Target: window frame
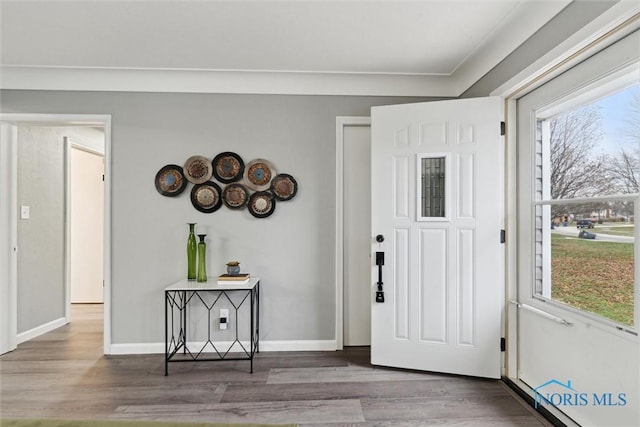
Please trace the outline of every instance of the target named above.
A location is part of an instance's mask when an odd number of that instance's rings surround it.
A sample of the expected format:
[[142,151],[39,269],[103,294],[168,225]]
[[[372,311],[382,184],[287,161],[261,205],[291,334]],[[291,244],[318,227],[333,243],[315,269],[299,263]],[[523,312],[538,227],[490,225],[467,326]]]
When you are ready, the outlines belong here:
[[[531,206],[530,226],[532,235],[532,280],[530,280],[529,295],[532,302],[542,303],[539,308],[550,306],[571,315],[580,316],[587,320],[638,336],[640,319],[640,271],[640,227],[636,226],[634,244],[634,325],[626,325],[588,311],[580,309],[551,298],[551,264],[550,233],[549,227],[543,227],[551,220],[545,222],[545,206],[569,205],[579,203],[608,202],[622,201],[634,203],[634,220],[636,225],[640,212],[640,193],[626,194],[615,194],[602,196],[559,199],[552,199],[548,178],[549,150],[548,132],[543,131],[548,124],[548,119],[562,112],[594,102],[639,83],[640,60],[636,60],[584,84],[551,101],[539,106],[533,111],[532,120],[534,130],[531,162],[531,167],[535,174],[536,166],[536,145],[541,145],[542,164],[540,198],[535,186],[536,178],[532,179],[533,185],[528,196]],[[540,255],[537,246],[539,242],[536,236],[538,216],[536,210],[542,207],[541,222],[541,235],[542,251]],[[537,271],[539,264],[536,258],[538,254],[542,257],[541,271]],[[538,292],[538,276],[542,282],[540,292]],[[546,241],[549,241],[548,248],[544,247]]]

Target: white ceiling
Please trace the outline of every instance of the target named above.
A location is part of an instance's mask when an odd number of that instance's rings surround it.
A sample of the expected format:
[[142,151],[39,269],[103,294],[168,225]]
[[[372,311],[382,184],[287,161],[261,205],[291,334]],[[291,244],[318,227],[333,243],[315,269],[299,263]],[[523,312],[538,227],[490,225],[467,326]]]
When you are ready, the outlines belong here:
[[567,5],[569,0],[542,0],[354,1],[269,1],[204,1],[200,0],[164,1],[19,1],[1,0],[1,36],[2,88],[17,88],[97,90],[149,90],[226,92],[411,95],[456,96],[476,81]]

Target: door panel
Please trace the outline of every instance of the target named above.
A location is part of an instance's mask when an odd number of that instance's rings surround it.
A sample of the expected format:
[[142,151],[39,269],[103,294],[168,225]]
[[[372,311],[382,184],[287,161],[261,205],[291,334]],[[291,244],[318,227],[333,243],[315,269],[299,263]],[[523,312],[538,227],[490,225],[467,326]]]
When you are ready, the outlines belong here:
[[70,145],[70,187],[71,191],[70,216],[71,221],[70,234],[71,242],[70,281],[71,303],[103,303],[103,229],[104,183],[102,178],[104,171],[104,157]]
[[[503,257],[499,238],[502,221],[502,167],[500,126],[501,104],[499,98],[481,98],[372,108],[372,235],[383,234],[387,240],[373,246],[373,252],[385,251],[383,271],[384,302],[372,302],[372,364],[495,378],[500,377],[500,327],[503,280]],[[374,297],[377,290],[377,266],[373,266]]]

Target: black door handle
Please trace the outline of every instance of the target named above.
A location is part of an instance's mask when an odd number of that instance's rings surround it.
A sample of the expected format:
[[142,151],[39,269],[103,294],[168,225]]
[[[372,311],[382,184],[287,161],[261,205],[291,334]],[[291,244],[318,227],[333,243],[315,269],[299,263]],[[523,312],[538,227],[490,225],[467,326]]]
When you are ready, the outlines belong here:
[[[384,264],[384,252],[376,252],[376,264],[378,267],[378,278],[376,296],[376,302],[383,303],[384,301],[383,283],[382,278],[382,267]],[[378,237],[382,237],[380,234]]]

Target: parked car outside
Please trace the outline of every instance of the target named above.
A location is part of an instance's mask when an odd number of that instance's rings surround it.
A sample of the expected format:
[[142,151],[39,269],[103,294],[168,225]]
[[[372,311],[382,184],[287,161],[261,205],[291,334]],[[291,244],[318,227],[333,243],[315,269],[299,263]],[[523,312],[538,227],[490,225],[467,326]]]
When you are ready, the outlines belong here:
[[587,219],[577,219],[576,223],[576,227],[579,228],[594,228],[594,224],[590,218],[585,218]]

